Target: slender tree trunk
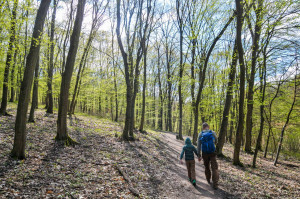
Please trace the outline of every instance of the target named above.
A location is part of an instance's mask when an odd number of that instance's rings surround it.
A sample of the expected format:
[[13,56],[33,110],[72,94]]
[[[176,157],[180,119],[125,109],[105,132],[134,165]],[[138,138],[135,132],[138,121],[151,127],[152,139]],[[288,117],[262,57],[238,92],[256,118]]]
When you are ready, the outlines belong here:
[[166,55],[167,63],[167,86],[168,102],[168,126],[167,130],[171,132],[173,131],[172,126],[172,98],[171,100],[172,94],[172,89],[171,72],[171,67],[169,57],[170,57],[168,47],[167,45]]
[[146,88],[147,84],[146,86],[147,81],[146,77],[147,73],[147,53],[145,49],[144,50],[144,77],[142,97],[142,112],[140,128],[139,130],[142,132],[144,129],[145,112],[146,104]]
[[156,92],[155,94],[156,90],[156,78],[155,78],[153,86],[153,97],[152,112],[152,116],[153,120],[152,121],[152,125],[155,130],[156,126]]
[[72,35],[70,41],[70,47],[66,63],[64,72],[62,76],[61,86],[60,93],[60,97],[58,113],[57,128],[57,134],[55,139],[64,141],[66,145],[73,145],[74,141],[68,136],[67,129],[67,120],[68,102],[69,92],[71,80],[75,62],[79,41],[82,24],[84,13],[84,9],[86,1],[87,0],[81,0],[83,1],[78,1],[77,12]]
[[47,85],[48,89],[47,93],[48,103],[46,112],[52,114],[53,114],[53,99],[52,82],[53,78],[54,60],[54,42],[55,28],[55,24],[57,5],[57,1],[59,0],[53,0],[54,5],[51,22],[51,26],[50,41],[50,57],[48,70],[48,74]]
[[280,141],[278,147],[276,157],[274,162],[274,166],[276,166],[277,162],[278,162],[279,156],[281,149],[283,141],[283,140],[285,129],[287,126],[289,122],[290,118],[290,116],[294,108],[295,102],[296,102],[297,90],[297,68],[296,71],[294,82],[294,95],[292,104],[288,114],[287,117],[286,121],[281,131]]
[[184,9],[182,4],[181,6],[180,0],[176,0],[177,21],[178,22],[179,30],[179,42],[180,48],[179,52],[180,54],[179,73],[178,93],[179,97],[179,116],[178,121],[179,119],[178,132],[179,132],[178,139],[179,139],[183,140],[182,131],[182,125],[183,107],[182,90],[182,86],[183,68],[183,30],[184,26],[183,21],[183,11]]
[[18,159],[25,159],[26,130],[27,114],[33,79],[34,70],[36,66],[38,60],[40,45],[41,35],[43,31],[43,27],[45,19],[51,0],[42,0],[39,7],[36,18],[32,38],[31,45],[29,53],[27,57],[23,80],[21,84],[21,88],[20,92],[18,105],[15,126],[15,132],[13,150],[12,148],[11,156]]
[[158,123],[158,128],[159,130],[163,130],[163,99],[161,78],[161,70],[160,61],[159,56],[160,58],[160,52],[158,47],[158,67],[157,65],[158,72],[158,76],[159,92],[159,102],[160,100],[159,106]]
[[237,46],[235,41],[233,52],[231,66],[229,74],[229,80],[227,88],[226,98],[225,100],[225,104],[224,108],[222,121],[219,134],[217,148],[216,146],[217,153],[218,155],[222,155],[222,150],[225,143],[225,138],[227,130],[228,122],[228,118],[231,105],[232,98],[232,94],[235,76],[236,72],[237,56]]
[[[247,105],[246,126],[246,130],[245,151],[247,152],[251,152],[251,138],[253,123],[252,125],[253,106],[254,102],[253,101],[254,89],[253,91],[256,69],[257,58],[258,56],[259,42],[261,33],[262,21],[261,22],[262,17],[263,1],[264,0],[258,0],[258,6],[256,10],[255,9],[256,17],[255,31],[254,35],[252,49],[251,73],[250,76],[248,88],[248,92],[247,97],[248,97],[247,101]],[[260,151],[261,150],[261,146],[259,146]]]
[[118,122],[118,118],[119,114],[118,111],[119,113],[118,94],[118,89],[117,85],[116,72],[115,65],[114,68],[114,83],[115,99],[115,107],[116,105],[115,113],[115,117],[114,121],[117,122]]
[[266,118],[267,120],[269,125],[268,134],[266,145],[265,151],[264,154],[264,159],[265,157],[266,159],[268,150],[270,135],[271,137],[272,127],[271,123],[272,119],[272,106],[274,101],[277,97],[280,90],[280,88],[282,83],[281,80],[278,84],[276,91],[276,92],[270,103],[269,108],[269,118],[268,118],[266,113],[265,112]]
[[265,98],[266,80],[266,64],[267,58],[266,54],[264,54],[264,58],[263,65],[262,69],[260,69],[260,90],[261,95],[260,114],[260,127],[255,149],[252,166],[254,169],[256,166],[256,161],[258,153],[259,147],[260,149],[262,139],[264,124],[264,119],[265,121],[264,114],[264,102]]
[[34,117],[35,109],[37,108],[38,104],[38,86],[39,70],[39,56],[38,59],[35,69],[35,74],[33,90],[32,95],[32,101],[31,108],[29,116],[28,122],[35,122]]
[[243,22],[243,1],[241,0],[235,0],[236,4],[237,16],[237,25],[236,38],[238,53],[240,69],[240,88],[239,107],[238,124],[236,133],[235,148],[234,146],[233,164],[236,165],[241,165],[240,159],[239,158],[241,145],[242,135],[243,137],[244,123],[244,110],[245,80],[245,70],[244,57],[244,53],[242,43],[242,38],[241,38]]
[[7,56],[6,59],[6,63],[4,73],[4,77],[2,94],[2,98],[0,112],[0,116],[3,115],[8,115],[6,111],[7,107],[8,97],[8,89],[10,66],[11,66],[13,53],[14,53],[13,48],[15,42],[16,32],[16,20],[17,14],[18,0],[14,0],[14,2],[11,19],[10,24],[10,38],[8,46]]

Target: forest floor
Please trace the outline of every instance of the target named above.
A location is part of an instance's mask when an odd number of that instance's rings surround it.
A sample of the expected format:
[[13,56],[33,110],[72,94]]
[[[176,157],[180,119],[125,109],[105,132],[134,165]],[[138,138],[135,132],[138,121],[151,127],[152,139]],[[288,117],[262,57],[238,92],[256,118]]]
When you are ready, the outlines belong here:
[[300,194],[300,162],[295,160],[281,160],[277,167],[273,166],[271,159],[258,158],[256,170],[250,167],[252,156],[242,152],[241,157],[244,167],[232,166],[231,159],[233,149],[231,145],[226,145],[224,151],[227,158],[218,159],[220,174],[220,183],[219,190],[214,190],[205,182],[203,162],[197,162],[196,170],[198,183],[195,189],[187,180],[187,173],[184,165],[180,165],[178,159],[184,141],[175,140],[175,134],[167,132],[149,131],[147,135],[136,132],[135,136],[137,140],[133,142],[121,142],[120,137],[122,129],[119,124],[111,121],[90,116],[77,116],[69,121],[69,135],[80,143],[74,147],[65,147],[55,142],[54,138],[56,133],[56,114],[45,116],[45,110],[40,109],[36,111],[36,123],[27,124],[27,139],[26,154],[27,158],[24,162],[11,159],[9,155],[12,148],[14,132],[15,108],[7,111],[14,115],[10,117],[0,117],[0,198],[133,198],[137,197],[144,198],[297,198]]

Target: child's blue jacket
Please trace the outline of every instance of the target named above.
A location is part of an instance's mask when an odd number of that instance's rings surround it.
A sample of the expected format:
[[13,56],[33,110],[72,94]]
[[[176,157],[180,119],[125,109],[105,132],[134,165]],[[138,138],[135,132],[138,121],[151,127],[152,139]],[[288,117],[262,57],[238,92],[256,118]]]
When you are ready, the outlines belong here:
[[196,148],[193,146],[191,141],[190,138],[186,138],[185,142],[185,146],[184,144],[180,157],[181,160],[183,157],[184,154],[185,156],[185,160],[194,160],[194,152],[198,157],[198,154]]

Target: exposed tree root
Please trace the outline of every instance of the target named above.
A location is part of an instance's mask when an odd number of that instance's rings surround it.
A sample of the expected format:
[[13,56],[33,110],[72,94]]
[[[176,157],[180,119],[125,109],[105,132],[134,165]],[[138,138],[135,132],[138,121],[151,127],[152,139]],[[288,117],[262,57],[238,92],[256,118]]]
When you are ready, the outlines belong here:
[[66,146],[71,146],[75,147],[73,146],[80,144],[78,142],[74,140],[69,136],[67,136],[67,138],[62,140],[57,138],[56,136],[55,139],[55,140],[62,143]]

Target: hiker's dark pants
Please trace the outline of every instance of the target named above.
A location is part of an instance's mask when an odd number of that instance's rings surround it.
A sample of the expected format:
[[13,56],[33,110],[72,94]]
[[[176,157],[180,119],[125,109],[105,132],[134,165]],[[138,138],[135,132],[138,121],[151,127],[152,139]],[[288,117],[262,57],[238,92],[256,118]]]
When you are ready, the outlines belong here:
[[189,179],[194,180],[196,180],[195,171],[195,160],[186,160],[186,163],[188,174]]
[[[218,185],[219,177],[218,164],[216,158],[216,153],[207,154],[203,153],[202,152],[202,157],[204,162],[205,170],[206,179],[210,182],[211,176],[211,172],[212,174],[212,178],[213,184]],[[210,170],[210,166],[211,164],[211,168]]]

